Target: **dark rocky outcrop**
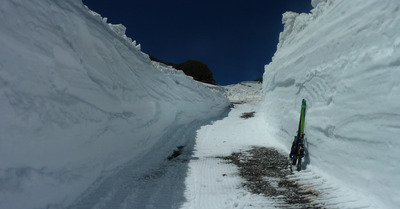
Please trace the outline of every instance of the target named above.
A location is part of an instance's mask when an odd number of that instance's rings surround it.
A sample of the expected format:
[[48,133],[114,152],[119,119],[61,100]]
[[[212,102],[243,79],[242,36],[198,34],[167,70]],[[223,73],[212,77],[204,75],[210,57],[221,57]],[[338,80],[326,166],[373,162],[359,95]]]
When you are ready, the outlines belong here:
[[185,62],[177,64],[176,64],[169,62],[165,62],[158,59],[153,56],[150,56],[150,59],[154,61],[162,63],[173,67],[178,70],[182,70],[186,75],[193,77],[193,79],[198,81],[215,85],[218,85],[213,77],[213,73],[212,72],[206,64],[199,61],[193,60],[189,60]]
[[261,83],[263,83],[263,77],[261,77],[255,80],[253,80]]

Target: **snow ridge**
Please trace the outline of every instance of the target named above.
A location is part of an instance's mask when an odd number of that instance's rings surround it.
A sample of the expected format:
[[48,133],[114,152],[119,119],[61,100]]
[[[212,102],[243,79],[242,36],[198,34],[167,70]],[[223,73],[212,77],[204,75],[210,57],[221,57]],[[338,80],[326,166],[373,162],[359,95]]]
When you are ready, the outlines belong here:
[[127,43],[127,45],[129,45],[135,48],[140,51],[141,49],[140,44],[136,44],[136,41],[126,36],[126,28],[124,25],[120,24],[114,24],[108,23],[108,18],[104,17],[104,18],[99,14],[91,10],[85,5],[84,6],[85,10],[94,17],[100,22],[103,22],[105,26],[115,33],[116,35]]

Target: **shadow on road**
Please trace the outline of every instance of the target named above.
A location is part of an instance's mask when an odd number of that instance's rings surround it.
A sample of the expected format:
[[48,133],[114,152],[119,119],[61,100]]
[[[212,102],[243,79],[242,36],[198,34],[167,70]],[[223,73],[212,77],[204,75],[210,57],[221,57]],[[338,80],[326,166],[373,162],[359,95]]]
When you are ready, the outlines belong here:
[[151,151],[142,155],[138,158],[133,159],[118,168],[103,174],[73,203],[67,208],[72,209],[80,209],[95,208],[99,209],[114,208],[162,208],[166,209],[179,208],[186,200],[184,195],[186,187],[185,181],[189,167],[188,165],[193,154],[197,130],[204,125],[209,124],[213,121],[222,119],[226,117],[231,109],[227,109],[225,113],[218,117],[205,121],[194,121],[189,124],[183,124],[177,128],[168,129],[162,136],[166,140],[159,140],[164,144],[156,144],[150,149]]

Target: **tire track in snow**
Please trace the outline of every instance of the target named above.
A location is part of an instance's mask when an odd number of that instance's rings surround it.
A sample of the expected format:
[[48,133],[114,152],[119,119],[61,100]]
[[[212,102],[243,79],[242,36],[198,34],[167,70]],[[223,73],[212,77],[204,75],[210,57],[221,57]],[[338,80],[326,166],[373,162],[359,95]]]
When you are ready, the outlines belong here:
[[182,206],[182,208],[189,208],[193,209],[202,208],[214,209],[251,208],[265,208],[265,206],[269,204],[268,200],[258,195],[253,195],[240,186],[242,181],[239,177],[238,179],[237,167],[220,158],[212,157],[206,157],[204,158],[192,160],[190,165],[188,178],[186,180],[185,185],[195,185],[187,188],[186,195],[187,203]]
[[[194,203],[195,208],[226,208],[230,206],[226,198],[220,198],[219,196],[230,193],[233,188],[239,183],[234,179],[227,177],[228,175],[231,176],[235,171],[233,165],[225,164],[221,163],[221,160],[214,158],[204,158],[202,159],[194,160],[191,167],[189,172],[193,174],[192,178],[187,179],[187,181],[191,181],[194,183],[195,187],[190,191],[192,195],[189,197]],[[209,178],[202,178],[202,176],[206,176]],[[221,169],[214,169],[218,167]],[[203,198],[198,198],[200,196]]]

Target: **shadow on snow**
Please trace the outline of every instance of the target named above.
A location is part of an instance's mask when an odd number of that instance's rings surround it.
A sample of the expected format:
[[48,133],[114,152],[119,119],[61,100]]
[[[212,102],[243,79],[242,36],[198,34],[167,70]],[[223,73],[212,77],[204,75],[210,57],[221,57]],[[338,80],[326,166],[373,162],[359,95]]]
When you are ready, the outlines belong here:
[[[178,208],[186,201],[184,194],[186,188],[185,181],[187,174],[189,162],[193,154],[197,130],[202,126],[210,123],[211,121],[220,120],[226,117],[231,109],[228,108],[221,116],[205,121],[195,121],[189,124],[185,124],[175,129],[171,129],[161,137],[169,137],[169,142],[178,141],[182,141],[182,137],[185,137],[184,144],[177,145],[165,144],[162,145],[158,144],[154,145],[150,152],[138,158],[133,159],[129,162],[100,177],[72,204],[68,208],[72,209],[103,208],[163,208],[167,209]],[[164,152],[165,155],[157,153],[158,149],[170,149],[170,153]]]

